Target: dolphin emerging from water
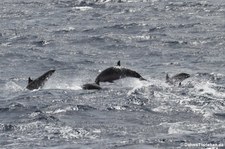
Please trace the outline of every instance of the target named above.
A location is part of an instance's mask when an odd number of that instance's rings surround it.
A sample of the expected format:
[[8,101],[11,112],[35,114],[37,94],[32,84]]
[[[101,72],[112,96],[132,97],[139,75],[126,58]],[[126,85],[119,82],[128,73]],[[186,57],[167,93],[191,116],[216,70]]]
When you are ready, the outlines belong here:
[[116,80],[127,77],[139,78],[141,80],[147,80],[145,79],[138,73],[137,72],[130,69],[125,68],[121,67],[120,62],[119,60],[117,63],[117,66],[113,67],[110,67],[104,70],[96,77],[95,82],[95,83],[99,85],[101,81],[102,82],[109,82],[113,83],[114,80]]
[[38,89],[43,87],[45,83],[49,78],[55,71],[56,70],[51,70],[45,73],[41,76],[38,78],[34,80],[32,80],[29,76],[28,83],[28,84],[26,88],[30,90]]
[[171,77],[169,77],[168,73],[166,76],[166,82],[172,84],[179,82],[179,85],[181,85],[181,82],[186,79],[190,77],[190,74],[184,73],[180,73]]
[[87,90],[98,90],[102,89],[98,84],[94,83],[89,83],[82,85],[82,89]]

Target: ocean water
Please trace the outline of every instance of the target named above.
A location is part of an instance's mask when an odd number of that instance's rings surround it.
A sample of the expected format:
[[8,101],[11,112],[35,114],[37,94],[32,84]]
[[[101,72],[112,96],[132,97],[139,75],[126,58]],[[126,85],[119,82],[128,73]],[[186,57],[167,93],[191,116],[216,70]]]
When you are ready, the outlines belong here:
[[[86,149],[138,149],[191,148],[210,148],[210,144],[218,148],[225,148],[225,32],[225,0],[219,0],[95,0],[80,1],[72,0],[0,0],[0,7],[0,149],[27,149],[34,148],[67,149],[77,148]],[[103,90],[81,90],[82,84],[94,82],[95,78],[102,70],[115,65],[119,59],[122,66],[138,71],[147,81],[140,81],[136,79],[128,78],[119,80],[112,83],[101,83]],[[25,88],[29,77],[36,78],[51,69],[57,69],[42,89],[30,91]],[[164,83],[167,72],[171,76],[182,72],[189,73],[191,77],[183,81],[181,86]]]

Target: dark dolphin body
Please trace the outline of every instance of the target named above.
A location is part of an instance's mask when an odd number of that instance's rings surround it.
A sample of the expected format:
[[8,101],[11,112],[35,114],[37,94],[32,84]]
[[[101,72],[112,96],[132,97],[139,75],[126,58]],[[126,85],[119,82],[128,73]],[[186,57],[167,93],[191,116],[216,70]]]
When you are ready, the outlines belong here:
[[82,87],[82,89],[87,90],[94,90],[94,89],[98,90],[102,89],[98,84],[94,83],[86,83],[88,84],[84,84]]
[[49,78],[55,71],[56,70],[51,70],[47,72],[38,78],[34,80],[32,80],[29,76],[28,83],[28,84],[26,88],[30,90],[38,89],[43,87],[45,83]]
[[111,82],[111,83],[115,80],[116,80],[127,77],[139,78],[141,80],[147,80],[145,79],[138,73],[137,72],[130,69],[120,67],[120,61],[118,61],[117,66],[108,68],[104,70],[96,77],[95,82],[95,83],[99,85],[100,82]]
[[169,77],[168,73],[166,76],[166,82],[172,84],[179,82],[179,85],[181,85],[181,82],[186,79],[190,77],[190,74],[184,73],[179,73],[179,74],[172,76],[174,77]]

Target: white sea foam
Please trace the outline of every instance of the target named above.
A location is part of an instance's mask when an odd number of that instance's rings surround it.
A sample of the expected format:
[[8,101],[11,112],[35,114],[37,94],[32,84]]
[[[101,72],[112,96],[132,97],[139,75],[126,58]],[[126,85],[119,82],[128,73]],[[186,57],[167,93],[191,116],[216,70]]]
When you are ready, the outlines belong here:
[[12,81],[10,81],[6,83],[4,89],[9,91],[12,92],[23,91],[21,90],[25,89],[16,83]]
[[61,79],[57,78],[53,78],[55,79],[50,78],[46,83],[44,87],[44,89],[58,89],[73,90],[80,90],[82,89],[81,85],[82,85],[80,80],[78,79],[73,79],[72,81],[70,80],[64,80],[60,78]]
[[92,7],[88,6],[79,6],[77,7],[73,7],[74,10],[87,11],[93,9]]

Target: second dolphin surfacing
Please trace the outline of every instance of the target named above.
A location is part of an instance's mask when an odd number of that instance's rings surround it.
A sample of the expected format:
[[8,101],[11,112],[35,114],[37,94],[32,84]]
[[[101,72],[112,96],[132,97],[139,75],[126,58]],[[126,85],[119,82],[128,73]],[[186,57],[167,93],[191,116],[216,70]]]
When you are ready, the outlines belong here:
[[184,73],[180,73],[175,75],[171,77],[169,77],[168,73],[166,76],[166,82],[172,84],[174,84],[178,82],[180,86],[181,84],[181,82],[186,79],[190,77],[190,74]]
[[141,80],[147,80],[143,78],[140,74],[133,70],[121,67],[120,64],[120,60],[119,62],[118,60],[117,65],[118,66],[110,67],[104,70],[96,77],[95,82],[95,83],[99,85],[101,81],[102,82],[111,82],[111,83],[115,80],[122,79],[120,78],[130,77],[137,78]]
[[82,89],[87,90],[98,90],[102,89],[98,84],[94,83],[89,83],[82,85]]

